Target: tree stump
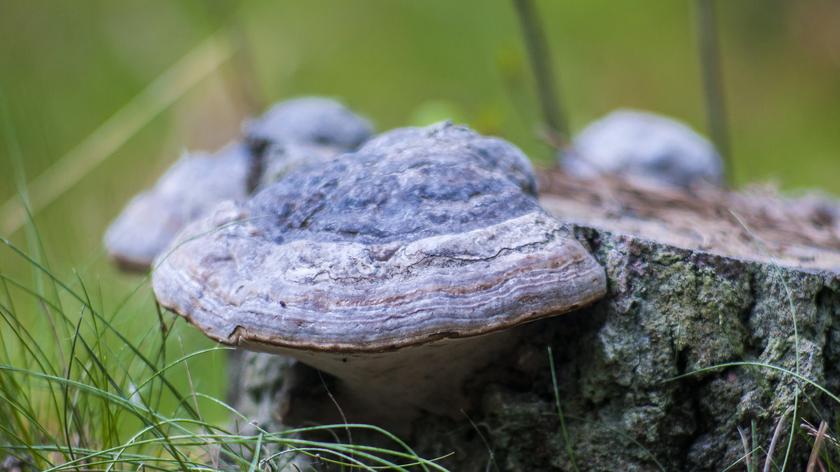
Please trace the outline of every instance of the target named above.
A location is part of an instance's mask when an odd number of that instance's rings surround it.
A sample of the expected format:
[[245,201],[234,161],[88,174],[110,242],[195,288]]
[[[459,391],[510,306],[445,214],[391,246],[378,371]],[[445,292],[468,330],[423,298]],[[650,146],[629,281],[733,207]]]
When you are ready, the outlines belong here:
[[[607,270],[609,294],[590,308],[529,324],[527,336],[506,355],[474,374],[462,387],[475,406],[457,419],[427,415],[412,424],[408,442],[427,458],[451,454],[441,462],[453,470],[631,470],[722,470],[741,460],[762,468],[777,424],[783,419],[773,461],[781,467],[791,431],[794,445],[787,466],[805,463],[811,448],[800,423],[840,420],[838,401],[818,390],[840,391],[840,205],[819,196],[785,199],[766,188],[737,193],[710,187],[695,188],[689,193],[609,178],[585,181],[573,179],[556,170],[542,174],[541,204],[566,223],[567,231],[585,245]],[[341,421],[327,393],[329,380],[317,375],[281,376],[291,368],[283,366],[269,382],[246,375],[243,391],[253,398],[270,398],[278,407],[269,412],[263,407],[242,408],[267,427],[296,426],[298,421]],[[301,379],[322,384],[304,388]],[[367,439],[354,435],[356,443]]]

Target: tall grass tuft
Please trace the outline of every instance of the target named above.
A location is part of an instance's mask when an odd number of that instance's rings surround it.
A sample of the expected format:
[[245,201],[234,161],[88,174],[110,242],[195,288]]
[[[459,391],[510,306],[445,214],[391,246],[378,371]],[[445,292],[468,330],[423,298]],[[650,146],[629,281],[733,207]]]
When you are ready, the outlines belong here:
[[[383,429],[362,424],[327,425],[276,432],[257,428],[255,435],[243,435],[229,428],[225,419],[213,421],[202,415],[202,411],[221,409],[230,417],[249,420],[221,400],[199,390],[200,382],[183,387],[180,377],[189,376],[188,362],[219,355],[226,347],[214,347],[173,355],[180,347],[180,325],[175,318],[149,306],[148,318],[141,321],[126,319],[125,301],[109,312],[98,290],[78,275],[71,281],[60,280],[44,262],[0,237],[0,262],[21,257],[32,270],[32,283],[19,280],[0,267],[0,455],[0,464],[5,460],[31,470],[293,470],[301,464],[312,463],[334,464],[338,468],[369,470],[446,470],[436,462],[423,459],[398,438]],[[347,443],[307,440],[307,433],[364,430],[382,435],[393,445],[392,449]]]

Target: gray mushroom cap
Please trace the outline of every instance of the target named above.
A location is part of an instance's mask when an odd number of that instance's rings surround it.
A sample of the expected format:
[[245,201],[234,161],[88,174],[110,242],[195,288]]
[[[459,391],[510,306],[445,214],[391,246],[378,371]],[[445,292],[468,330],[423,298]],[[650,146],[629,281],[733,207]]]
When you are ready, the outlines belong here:
[[460,150],[444,140],[440,149],[432,144],[421,152],[412,146],[395,152],[390,145],[368,145],[357,153],[321,166],[298,169],[243,204],[229,203],[216,208],[213,215],[190,226],[180,237],[181,242],[164,258],[152,279],[159,302],[191,320],[213,339],[232,344],[251,343],[299,349],[356,352],[389,350],[443,338],[475,336],[588,304],[605,293],[604,271],[578,243],[563,236],[561,225],[541,209],[536,201],[518,185],[518,178],[504,174],[468,146]]
[[[576,240],[566,238],[560,223],[545,213],[521,185],[534,177],[502,172],[510,169],[506,159],[476,152],[477,134],[462,128],[464,144],[431,138],[439,127],[389,133],[359,151],[321,165],[300,167],[244,203],[225,202],[209,215],[186,228],[169,254],[161,258],[151,280],[157,299],[165,307],[184,316],[214,340],[251,349],[290,355],[340,378],[342,404],[365,404],[359,410],[406,416],[420,408],[449,415],[463,407],[459,386],[466,375],[511,345],[517,325],[563,313],[598,300],[606,291],[605,272]],[[421,146],[410,143],[415,138],[427,144]]]
[[271,108],[257,120],[248,121],[243,128],[250,145],[256,149],[273,142],[301,142],[332,146],[344,149],[355,149],[368,139],[372,133],[372,126],[367,120],[355,114],[351,110],[335,100],[319,97],[302,97],[281,102]]
[[186,224],[207,212],[221,201],[246,198],[246,182],[249,172],[249,154],[241,144],[230,144],[215,154],[195,153],[185,153],[159,180],[153,188],[143,192],[130,201],[126,207],[108,229],[104,238],[106,249],[111,257],[121,266],[130,269],[145,270],[154,258],[169,245]]
[[712,144],[685,124],[667,117],[652,113],[632,110],[617,110],[590,124],[574,138],[571,151],[561,162],[565,171],[578,177],[592,178],[602,174],[613,174],[628,178],[639,178],[670,186],[687,187],[699,181],[720,185],[723,181],[723,165],[719,155]]

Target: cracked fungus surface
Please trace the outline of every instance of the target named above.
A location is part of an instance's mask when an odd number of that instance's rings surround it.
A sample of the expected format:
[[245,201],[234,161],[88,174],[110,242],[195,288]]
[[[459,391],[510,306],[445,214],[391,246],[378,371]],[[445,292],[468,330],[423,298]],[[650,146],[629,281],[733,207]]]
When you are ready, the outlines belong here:
[[541,209],[532,194],[534,178],[526,158],[511,144],[448,124],[398,130],[377,137],[356,153],[325,164],[300,168],[242,204],[229,202],[216,208],[212,215],[188,227],[153,276],[155,293],[163,305],[185,316],[212,337],[224,342],[335,351],[374,351],[391,349],[441,338],[477,335],[583,306],[603,296],[606,286],[604,271],[577,241],[566,238],[559,223]]

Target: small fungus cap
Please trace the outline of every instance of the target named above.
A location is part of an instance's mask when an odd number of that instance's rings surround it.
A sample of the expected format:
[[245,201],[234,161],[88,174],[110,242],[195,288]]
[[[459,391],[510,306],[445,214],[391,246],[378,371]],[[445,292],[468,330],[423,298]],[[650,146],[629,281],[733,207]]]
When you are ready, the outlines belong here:
[[670,118],[653,113],[631,110],[617,110],[590,124],[575,137],[571,151],[561,163],[566,171],[579,177],[592,178],[602,174],[611,174],[626,177],[635,177],[679,187],[686,187],[698,181],[720,185],[723,180],[723,169],[722,160],[712,144],[685,124]]
[[482,137],[465,128],[454,128],[468,138],[461,147],[445,133],[440,140],[433,137],[442,128],[435,127],[387,133],[358,152],[319,166],[307,166],[293,171],[243,204],[228,202],[216,208],[212,215],[189,226],[153,274],[153,287],[160,304],[184,316],[215,340],[267,350],[298,349],[337,352],[378,352],[449,338],[476,336],[584,306],[605,295],[605,272],[576,240],[566,238],[559,222],[545,213],[521,184],[533,180],[527,161],[511,174],[508,158],[491,153],[516,149],[510,144],[473,148]]
[[249,156],[246,149],[241,144],[230,144],[215,154],[195,153],[185,153],[158,181],[152,188],[134,197],[108,229],[104,237],[106,249],[111,257],[124,267],[145,270],[157,255],[169,245],[184,226],[224,200],[243,199],[247,196],[245,182],[250,170]]
[[257,119],[246,122],[244,130],[251,147],[259,147],[274,142],[300,142],[333,146],[345,149],[355,149],[372,135],[372,127],[370,123],[339,102],[324,97],[304,97],[279,102]]

